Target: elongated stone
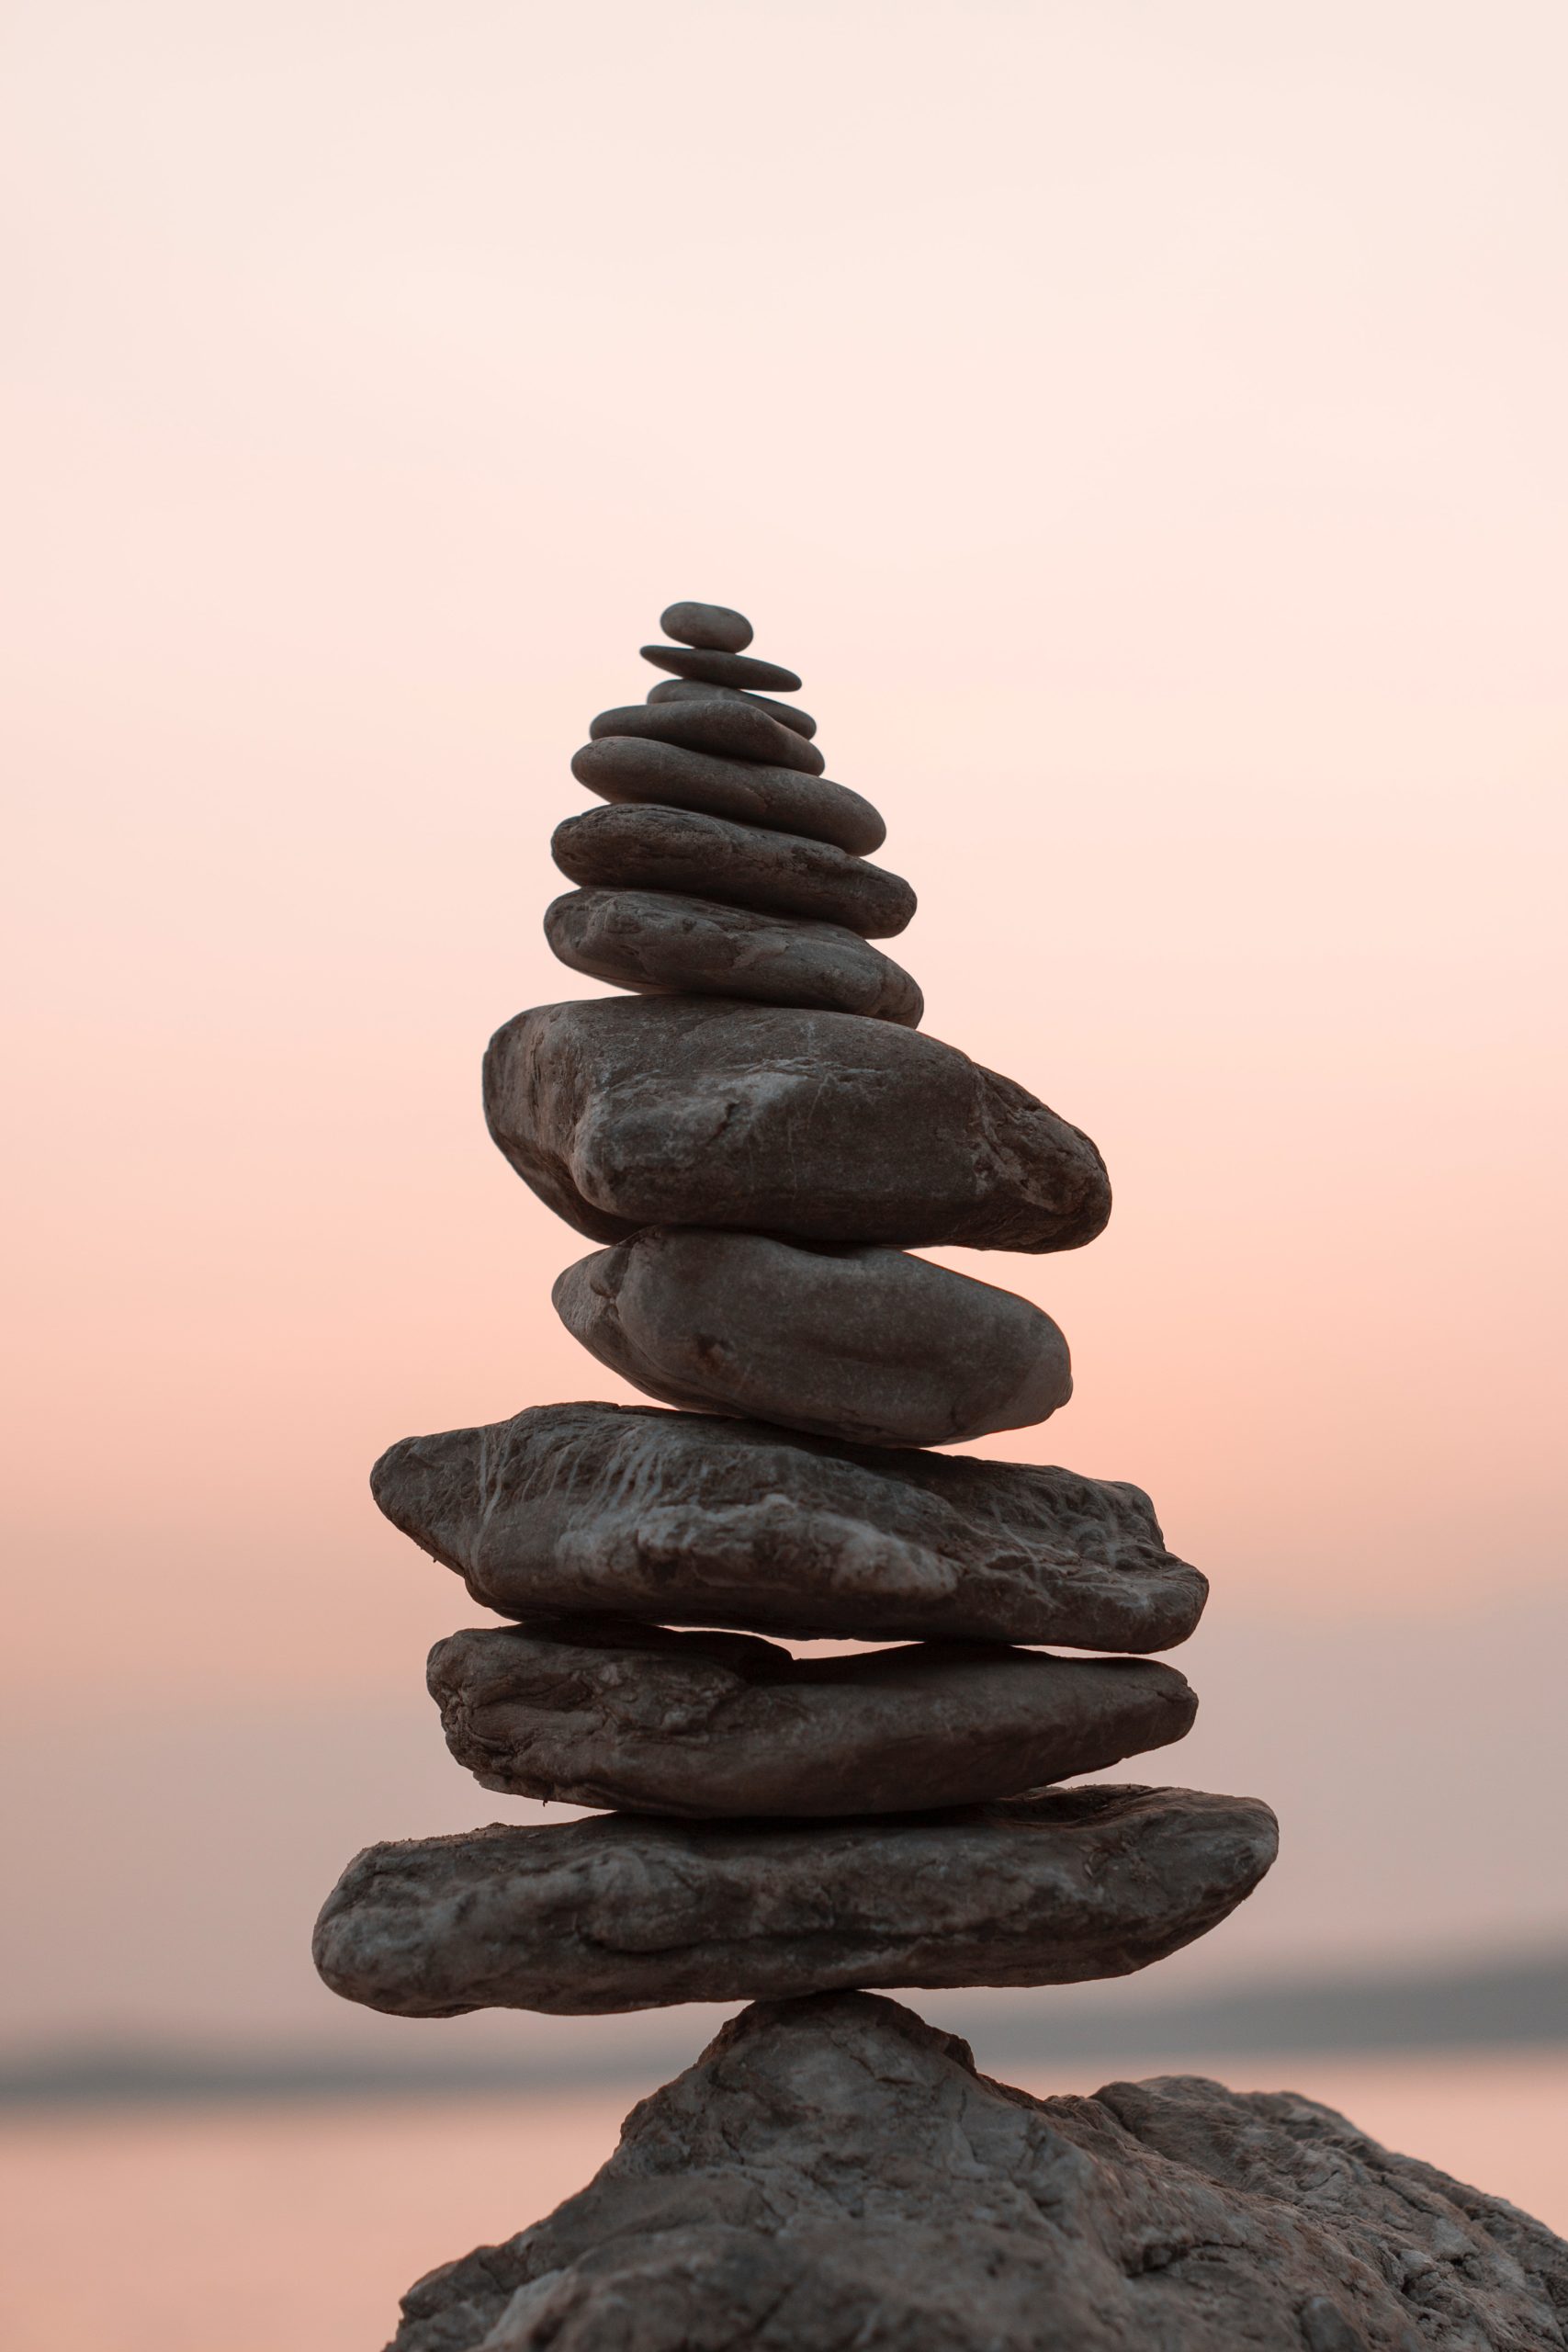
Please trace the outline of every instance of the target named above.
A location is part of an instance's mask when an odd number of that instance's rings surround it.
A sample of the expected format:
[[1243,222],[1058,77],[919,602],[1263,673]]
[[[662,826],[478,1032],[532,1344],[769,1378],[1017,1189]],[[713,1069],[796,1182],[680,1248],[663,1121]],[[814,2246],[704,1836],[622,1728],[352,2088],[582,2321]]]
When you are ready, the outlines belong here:
[[799,689],[803,682],[795,673],[780,665],[742,653],[689,649],[680,645],[657,644],[641,647],[642,659],[682,679],[766,692],[787,692]]
[[923,1008],[921,993],[910,976],[852,932],[828,924],[808,923],[699,899],[655,892],[592,890],[562,896],[547,910],[544,927],[553,951],[563,963],[590,976],[646,994],[696,994],[830,1009],[918,1027]]
[[1093,1143],[1022,1089],[936,1040],[888,1022],[834,1012],[680,998],[610,998],[540,1007],[520,1014],[496,1033],[485,1058],[484,1098],[491,1136],[519,1174],[567,1221],[597,1240],[617,1240],[649,1224],[693,1225],[769,1232],[807,1240],[863,1240],[898,1247],[956,1245],[1043,1253],[1090,1241],[1110,1215],[1109,1180]]
[[589,727],[592,741],[624,736],[657,741],[733,760],[754,760],[818,777],[825,770],[823,755],[813,744],[738,695],[720,700],[712,691],[699,700],[658,706],[646,702],[609,709],[597,715]]
[[886,839],[886,827],[878,812],[857,794],[829,779],[756,761],[720,758],[671,743],[626,736],[607,736],[580,748],[570,763],[576,779],[606,801],[645,803],[695,808],[728,819],[829,842],[853,854],[869,854]]
[[660,616],[660,626],[666,635],[689,647],[740,653],[752,642],[753,628],[746,616],[730,607],[688,599],[670,605]]
[[553,1303],[572,1334],[600,1360],[644,1393],[694,1411],[730,1413],[854,1443],[893,1447],[953,1443],[1044,1420],[1071,1396],[1072,1382],[1066,1341],[1055,1323],[1025,1298],[895,1250],[858,1246],[801,1248],[756,1233],[651,1228],[564,1270],[553,1288]]
[[434,1645],[427,1675],[452,1754],[489,1789],[541,1800],[685,1816],[822,1815],[905,1812],[1013,1796],[1179,1740],[1192,1724],[1197,1700],[1179,1672],[1149,1660],[1062,1658],[1033,1651],[975,1644],[914,1645],[841,1657],[794,1658],[786,1649],[740,1634],[691,1634],[581,1618],[530,1623],[520,1630],[466,1630]]
[[649,705],[658,707],[684,700],[723,698],[760,710],[808,740],[817,733],[817,722],[812,715],[796,707],[739,689],[718,686],[698,681],[669,679],[652,686],[645,699]]
[[372,1847],[350,1863],[317,1922],[316,1966],[334,1992],[395,2015],[434,2017],[491,2006],[588,2015],[683,2003],[786,1996],[860,1986],[1045,1985],[1127,1974],[1165,1956],[1217,1925],[1258,1883],[1275,1856],[1277,1824],[1260,1802],[1173,1790],[1091,1786],[944,1815],[781,1824],[675,1821],[612,1814],[535,1828],[497,1825],[461,1835]]
[[903,878],[829,844],[688,810],[626,804],[592,808],[561,822],[552,837],[552,854],[558,868],[580,885],[678,891],[769,912],[832,923],[868,937],[891,937],[905,929],[916,910],[915,892]]
[[377,1462],[370,1483],[380,1510],[421,1548],[462,1576],[473,1599],[512,1619],[588,1612],[681,1626],[731,1627],[804,1639],[972,1639],[1147,1653],[1182,1642],[1198,1623],[1208,1588],[1201,1573],[1167,1551],[1150,1500],[1136,1487],[1054,1468],[905,1450],[848,1447],[739,1419],[589,1403],[533,1408],[506,1422],[399,1441]]

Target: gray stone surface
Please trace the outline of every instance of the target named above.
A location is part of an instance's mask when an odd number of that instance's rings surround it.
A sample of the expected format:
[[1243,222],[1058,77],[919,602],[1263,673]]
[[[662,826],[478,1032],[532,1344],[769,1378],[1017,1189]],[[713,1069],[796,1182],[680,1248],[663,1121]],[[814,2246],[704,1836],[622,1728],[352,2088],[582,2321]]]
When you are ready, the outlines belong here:
[[678,645],[654,644],[640,648],[643,659],[682,679],[764,692],[790,692],[800,688],[802,678],[785,667],[742,653],[694,650]]
[[915,893],[905,879],[827,843],[696,812],[652,806],[623,805],[592,808],[561,822],[552,835],[552,855],[562,872],[581,886],[658,889],[700,896],[763,911],[836,924],[867,937],[890,937],[905,930],[916,910]]
[[668,637],[690,647],[740,653],[751,643],[753,635],[752,626],[747,617],[732,608],[696,600],[684,600],[670,605],[660,616],[660,626]]
[[840,1011],[917,1027],[924,1009],[920,989],[908,974],[852,931],[670,893],[593,889],[564,895],[547,910],[543,926],[555,955],[570,967],[638,993],[698,994]]
[[399,1441],[375,1464],[371,1488],[383,1513],[429,1554],[463,1576],[473,1599],[513,1619],[585,1611],[686,1626],[728,1626],[806,1639],[973,1639],[1150,1653],[1184,1641],[1199,1620],[1208,1587],[1199,1572],[1167,1551],[1150,1501],[1138,1488],[1054,1468],[905,1450],[845,1447],[746,1421],[592,1403],[532,1408],[506,1422]]
[[570,1329],[596,1357],[646,1394],[699,1412],[724,1411],[851,1442],[879,1446],[939,1446],[1042,1422],[1067,1400],[1073,1389],[1067,1345],[1058,1327],[1031,1301],[897,1250],[861,1246],[802,1248],[762,1234],[653,1227],[564,1270],[553,1288],[554,1305]]
[[534,1008],[516,1016],[493,1036],[485,1058],[484,1102],[492,1137],[516,1170],[566,1221],[597,1240],[616,1240],[649,1224],[696,1225],[901,1247],[962,1245],[1037,1253],[1081,1246],[1101,1230],[1110,1213],[1110,1181],[1093,1143],[1022,1088],[920,1032],[845,1013],[685,998],[606,998]]
[[997,1645],[949,1643],[798,1659],[778,1645],[737,1634],[689,1633],[583,1618],[532,1622],[518,1630],[467,1630],[435,1644],[427,1673],[451,1752],[490,1790],[582,1805],[692,1816],[898,1813],[1013,1796],[1176,1741],[1191,1726],[1197,1701],[1181,1674],[1152,1660],[1073,1658]]
[[657,740],[611,734],[583,746],[572,756],[571,770],[577,780],[606,801],[645,803],[701,809],[730,820],[829,842],[854,855],[870,854],[886,839],[886,826],[877,811],[858,795],[829,779],[753,760],[726,759]]
[[1275,1856],[1277,1824],[1258,1801],[1180,1791],[1094,1785],[945,1813],[810,1821],[686,1821],[613,1813],[541,1827],[496,1825],[459,1835],[371,1847],[349,1864],[320,1916],[313,1947],[318,1969],[333,1990],[377,2009],[411,2017],[446,2016],[479,2007],[517,2007],[556,2014],[599,2014],[694,2001],[776,1997],[859,1986],[1038,1985],[1125,1974],[1158,1960],[1216,1926],[1257,1885]]
[[815,745],[737,694],[721,698],[716,690],[709,690],[698,699],[656,705],[646,702],[612,708],[598,714],[589,726],[592,740],[625,735],[672,743],[724,758],[761,761],[811,775],[822,775],[826,762]]
[[687,700],[719,697],[759,709],[807,739],[815,736],[818,723],[812,715],[797,707],[738,688],[716,686],[703,682],[666,679],[651,688],[645,699],[651,707]]
[[1560,2352],[1568,2337],[1568,2245],[1514,2207],[1379,2145],[1334,2111],[1290,2092],[1239,2094],[1194,2076],[1111,2083],[1092,2098],[1038,2098],[977,2075],[969,2049],[893,2002],[852,1992],[750,2009],[731,2023],[689,2071],[633,2109],[616,2152],[585,2189],[518,2236],[431,2272],[406,2295],[395,2352],[710,2352],[746,2345],[762,2352]]

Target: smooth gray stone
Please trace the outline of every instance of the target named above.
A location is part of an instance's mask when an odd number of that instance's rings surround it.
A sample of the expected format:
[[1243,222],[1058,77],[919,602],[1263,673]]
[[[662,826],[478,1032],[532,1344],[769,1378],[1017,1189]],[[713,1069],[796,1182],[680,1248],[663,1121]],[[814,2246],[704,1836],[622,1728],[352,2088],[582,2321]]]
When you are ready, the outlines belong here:
[[730,2021],[691,2069],[632,2110],[614,2153],[589,2186],[519,2234],[429,2273],[408,2291],[395,2352],[689,2352],[743,2345],[754,2352],[1548,2352],[1568,2341],[1568,2245],[1517,2208],[1382,2146],[1334,2110],[1292,2092],[1238,2092],[1191,2075],[1112,2083],[1091,2097],[1039,2098],[978,2075],[969,2047],[897,2003],[859,1992],[755,2007]]
[[451,1753],[490,1790],[547,1801],[687,1816],[897,1813],[1009,1797],[1177,1741],[1191,1727],[1197,1699],[1179,1671],[1149,1660],[1063,1658],[1034,1651],[976,1644],[930,1645],[799,1660],[774,1645],[736,1634],[688,1633],[583,1618],[531,1622],[520,1630],[466,1630],[434,1645],[427,1674]]
[[949,1444],[1042,1422],[1070,1398],[1072,1383],[1067,1342],[1051,1318],[1021,1296],[896,1250],[860,1246],[801,1248],[761,1234],[653,1227],[565,1269],[553,1286],[552,1300],[568,1329],[594,1356],[644,1393],[693,1411],[730,1413],[852,1443],[894,1447]]
[[1020,1087],[943,1044],[900,1025],[840,1012],[689,998],[592,999],[537,1008],[518,1014],[493,1036],[485,1058],[484,1098],[491,1136],[519,1174],[567,1221],[596,1240],[617,1240],[649,1224],[696,1225],[901,1247],[956,1245],[1037,1253],[1081,1246],[1103,1229],[1111,1206],[1104,1165],[1090,1140]]
[[597,715],[591,723],[590,734],[594,742],[615,736],[660,741],[728,759],[754,760],[818,777],[825,770],[823,756],[814,745],[737,695],[722,700],[711,690],[699,699],[673,705],[643,703],[612,708]]
[[560,823],[552,837],[552,855],[559,868],[579,885],[657,889],[694,895],[769,912],[832,923],[869,937],[888,937],[904,931],[916,910],[916,895],[905,879],[829,844],[688,810],[638,805],[593,808]]
[[1278,1825],[1260,1801],[1173,1790],[1096,1785],[949,1813],[790,1823],[686,1821],[610,1813],[543,1827],[499,1825],[446,1837],[372,1846],[350,1862],[319,1917],[313,1944],[317,1968],[333,1991],[382,2011],[412,2017],[448,2016],[480,2007],[516,2007],[555,2014],[604,2014],[687,2002],[781,1997],[861,1986],[1044,1985],[1124,1975],[1163,1958],[1216,1926],[1258,1883],[1275,1857]]
[[569,967],[616,986],[651,994],[696,994],[829,1009],[918,1026],[923,1009],[922,994],[909,975],[852,931],[667,893],[600,890],[575,891],[552,902],[543,922],[552,951]]
[[693,648],[740,653],[752,642],[753,628],[746,616],[732,608],[695,600],[684,600],[670,605],[660,616],[660,627],[667,636]]
[[815,737],[818,722],[810,714],[796,707],[739,689],[717,686],[701,682],[668,679],[651,688],[645,699],[649,705],[657,707],[687,700],[720,697],[760,710],[806,738]]
[[1149,1498],[1134,1487],[1047,1467],[901,1449],[852,1448],[737,1419],[590,1402],[530,1408],[507,1422],[406,1439],[389,1448],[371,1472],[372,1493],[382,1512],[423,1550],[463,1576],[472,1599],[511,1619],[587,1612],[688,1627],[731,1627],[802,1639],[971,1639],[1148,1653],[1181,1643],[1199,1623],[1208,1587],[1201,1573],[1168,1552]]
[[886,839],[886,826],[879,813],[857,794],[829,779],[756,761],[721,758],[660,741],[617,735],[589,742],[573,754],[570,769],[579,782],[608,802],[646,802],[699,809],[731,820],[829,842],[852,854],[868,854]]
[[742,653],[690,649],[681,645],[653,644],[639,649],[645,661],[682,679],[765,692],[787,692],[800,689],[803,682],[795,673],[784,667]]

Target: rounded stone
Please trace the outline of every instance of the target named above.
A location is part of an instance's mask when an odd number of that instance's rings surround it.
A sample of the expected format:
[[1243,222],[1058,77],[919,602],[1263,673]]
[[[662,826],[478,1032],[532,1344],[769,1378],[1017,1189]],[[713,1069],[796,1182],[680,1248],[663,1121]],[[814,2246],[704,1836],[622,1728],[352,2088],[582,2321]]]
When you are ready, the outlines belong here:
[[611,734],[583,746],[573,756],[570,768],[577,780],[605,801],[684,808],[827,842],[852,854],[866,854],[882,844],[886,828],[879,813],[858,794],[827,778],[758,761],[716,757],[672,742]]
[[643,660],[682,679],[762,692],[787,692],[798,690],[803,683],[799,675],[785,667],[742,653],[697,650],[679,645],[654,644],[640,648]]
[[773,699],[738,689],[669,678],[651,688],[645,699],[649,705],[659,706],[684,700],[718,698],[739,702],[747,707],[759,709],[808,740],[817,733],[817,721],[808,712]]
[[837,925],[806,922],[695,898],[649,891],[588,889],[561,896],[547,909],[543,924],[552,950],[565,965],[594,978],[643,994],[699,994],[840,1011],[918,1027],[923,1007],[920,990],[908,974],[855,933]]
[[807,740],[737,695],[723,700],[712,693],[675,706],[643,703],[604,710],[590,723],[591,739],[628,736],[654,740],[730,759],[762,762],[818,777],[826,766],[821,752]]
[[917,1645],[847,1656],[800,1657],[754,1636],[663,1630],[582,1618],[532,1622],[520,1629],[468,1629],[434,1645],[426,1675],[451,1752],[489,1790],[550,1802],[694,1817],[897,1813],[1014,1796],[1177,1741],[1190,1728],[1198,1702],[1183,1675],[1152,1660],[1063,1658],[1034,1651],[982,1644]]
[[889,937],[903,932],[916,912],[916,894],[904,878],[828,843],[693,811],[644,804],[613,804],[582,812],[559,823],[552,836],[551,850],[557,867],[580,886],[668,891],[838,926],[865,937]]
[[553,1286],[552,1302],[570,1330],[594,1356],[647,1395],[695,1412],[721,1411],[848,1442],[882,1446],[942,1446],[1043,1421],[1069,1399],[1072,1385],[1067,1343],[1053,1320],[1024,1298],[896,1250],[865,1247],[803,1248],[756,1233],[687,1228],[648,1230],[565,1269]]
[[687,599],[671,604],[660,616],[660,626],[666,636],[692,648],[739,654],[752,642],[753,627],[740,612],[717,605]]

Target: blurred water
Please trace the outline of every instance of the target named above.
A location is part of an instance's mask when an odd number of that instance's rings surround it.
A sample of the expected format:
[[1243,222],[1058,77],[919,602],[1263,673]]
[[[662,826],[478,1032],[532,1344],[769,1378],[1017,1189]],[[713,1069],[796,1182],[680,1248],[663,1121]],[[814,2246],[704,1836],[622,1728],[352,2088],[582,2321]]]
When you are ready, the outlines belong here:
[[[32,2115],[0,2125],[0,2337],[9,2352],[377,2352],[393,2328],[399,2294],[427,2267],[525,2226],[582,2185],[611,2151],[633,2091],[599,2089],[546,2097]],[[1568,2232],[1568,2052],[1555,2049],[1495,2054],[1182,2061],[1179,2071],[1215,2074],[1238,2087],[1294,2088],[1342,2109],[1372,2136],[1514,2202]],[[1021,2078],[1035,2092],[1091,2090],[1107,2075],[1104,2068]],[[1118,2070],[1130,2075],[1162,2071],[1157,2055]]]

